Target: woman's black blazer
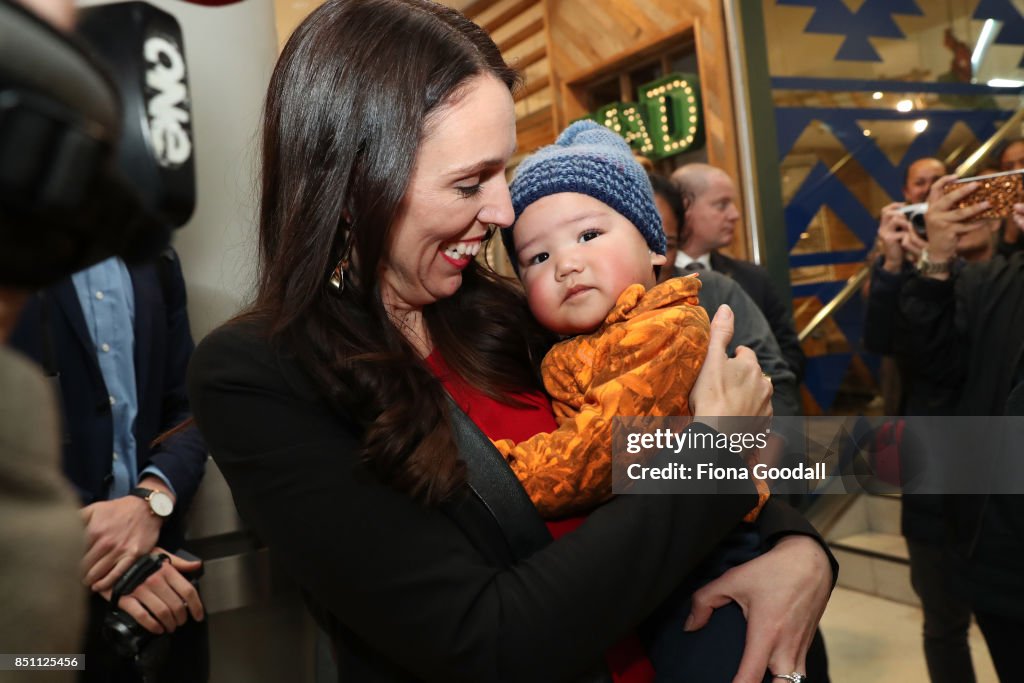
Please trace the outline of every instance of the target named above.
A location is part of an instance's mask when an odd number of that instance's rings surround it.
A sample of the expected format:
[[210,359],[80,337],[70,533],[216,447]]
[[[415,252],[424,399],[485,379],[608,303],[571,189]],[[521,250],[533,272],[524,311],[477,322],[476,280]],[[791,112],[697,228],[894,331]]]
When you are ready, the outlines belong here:
[[[460,452],[470,464],[472,488],[451,505],[428,509],[377,480],[359,459],[361,428],[333,413],[295,361],[270,347],[259,324],[235,322],[212,332],[193,355],[188,385],[194,415],[216,461],[230,485],[240,515],[300,585],[315,616],[330,635],[337,650],[339,674],[345,682],[412,681],[481,682],[496,681],[574,681],[595,667],[606,648],[636,627],[756,502],[753,485],[745,495],[704,497],[693,495],[618,496],[592,513],[578,530],[553,543],[512,474],[493,476],[505,465],[486,439],[462,418],[455,420]],[[766,544],[787,533],[816,535],[812,527],[792,508],[770,501],[758,521]]]

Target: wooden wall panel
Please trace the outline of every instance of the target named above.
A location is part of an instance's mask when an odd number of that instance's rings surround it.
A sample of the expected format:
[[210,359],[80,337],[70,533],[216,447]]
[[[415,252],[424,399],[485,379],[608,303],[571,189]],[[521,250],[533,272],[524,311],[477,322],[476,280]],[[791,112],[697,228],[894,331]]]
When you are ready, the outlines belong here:
[[541,2],[535,1],[528,6],[528,8],[489,32],[493,40],[504,53],[519,43],[544,30],[543,9]]
[[524,13],[537,3],[537,0],[501,0],[490,7],[473,15],[473,21],[490,33],[507,23],[519,15]]
[[[553,105],[552,89],[547,87],[532,95],[516,102],[515,109],[518,127],[522,119],[533,114],[542,109],[549,108]],[[554,141],[554,133],[549,121],[549,138],[547,142],[542,144],[549,144]],[[536,149],[536,147],[523,148],[521,139],[519,151]],[[552,120],[554,116],[553,110],[551,110]]]
[[513,166],[523,155],[554,141],[555,133],[551,65],[548,57],[549,41],[546,29],[546,0],[476,0],[468,3],[463,0],[447,2],[487,30],[509,64],[520,71],[524,77],[524,86],[516,95],[517,138],[518,146],[517,156],[512,160]]
[[543,30],[502,52],[503,56],[510,65],[518,69],[522,69],[540,59],[546,58],[548,53],[546,36]]
[[[545,0],[547,4],[547,22],[555,113],[555,125],[559,130],[569,121],[587,113],[587,104],[579,94],[579,86],[615,65],[625,63],[633,56],[673,40],[676,35],[682,40],[692,32],[698,55],[709,163],[721,167],[735,179],[740,179],[729,64],[728,46],[721,0]],[[736,240],[731,251],[738,256],[746,257],[746,240]]]

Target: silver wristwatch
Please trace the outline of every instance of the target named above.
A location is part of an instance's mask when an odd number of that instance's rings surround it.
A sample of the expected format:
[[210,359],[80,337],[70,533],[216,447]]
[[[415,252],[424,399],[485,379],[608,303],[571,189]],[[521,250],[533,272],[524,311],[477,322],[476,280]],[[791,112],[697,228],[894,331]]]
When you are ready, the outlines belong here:
[[146,501],[150,507],[151,513],[162,518],[168,517],[172,514],[174,507],[174,503],[171,497],[165,493],[161,491],[141,487],[137,487],[130,490],[130,495],[136,496]]
[[945,261],[934,262],[929,259],[929,254],[926,246],[922,251],[916,267],[919,273],[926,276],[931,275],[949,273],[952,265],[953,259],[949,259]]

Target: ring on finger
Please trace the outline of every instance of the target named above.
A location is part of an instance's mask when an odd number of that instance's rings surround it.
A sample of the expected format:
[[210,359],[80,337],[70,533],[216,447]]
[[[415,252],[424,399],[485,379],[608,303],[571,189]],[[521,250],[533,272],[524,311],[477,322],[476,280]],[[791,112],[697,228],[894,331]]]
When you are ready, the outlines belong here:
[[807,679],[807,675],[796,672],[785,674],[775,674],[771,677],[774,679],[783,679],[789,681],[792,683],[806,683]]

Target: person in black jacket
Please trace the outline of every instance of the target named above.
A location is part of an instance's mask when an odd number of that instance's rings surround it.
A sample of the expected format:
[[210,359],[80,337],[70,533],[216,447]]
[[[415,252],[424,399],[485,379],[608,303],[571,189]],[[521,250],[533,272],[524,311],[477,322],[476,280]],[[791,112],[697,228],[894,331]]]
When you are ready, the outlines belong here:
[[[509,225],[513,214],[504,172],[516,146],[513,92],[518,79],[487,34],[451,8],[424,0],[328,0],[293,32],[272,75],[264,117],[260,217],[260,279],[253,308],[200,343],[189,370],[189,394],[197,422],[232,490],[239,512],[301,587],[317,620],[332,638],[341,672],[352,681],[571,681],[600,668],[601,655],[655,609],[753,504],[753,485],[730,497],[619,495],[554,542],[508,466],[476,426],[504,413],[516,418],[543,410],[535,364],[548,340],[537,333],[520,290],[474,259],[492,225]],[[765,671],[803,673],[805,654],[835,575],[815,533],[792,510],[770,500],[758,522],[766,553],[698,591],[692,627],[699,627],[714,606],[734,599],[746,608],[750,626],[740,681],[761,681]],[[729,323],[719,318],[719,338],[691,397],[697,415],[765,414],[770,392],[750,354],[729,360],[723,350]],[[715,451],[707,456],[725,462],[733,455]]]
[[[953,577],[947,560],[942,500],[935,495],[904,495],[901,500],[901,530],[907,541],[911,571],[911,584],[922,603],[924,652],[932,683],[972,681],[974,676],[968,637],[971,614],[971,605],[952,588]],[[878,234],[881,255],[873,262],[864,329],[864,346],[870,351],[892,357],[896,354],[895,343],[900,294],[904,285],[914,274],[916,261],[927,244],[901,210],[903,203],[894,203],[883,207]],[[892,415],[945,415],[952,411],[956,396],[955,391],[909,375],[908,364],[912,359],[897,357],[889,368],[900,371],[898,406]],[[909,163],[904,178],[904,197],[907,204],[923,202],[935,181],[943,175],[945,167],[939,160],[927,157]],[[967,261],[984,262],[993,254],[992,230],[999,228],[999,221],[992,221],[988,230],[980,229],[964,236],[958,244],[958,268]],[[910,462],[909,454],[903,453],[905,461]],[[906,352],[913,357],[913,348]]]
[[[920,272],[910,277],[902,288],[896,340],[897,350],[909,363],[912,376],[955,395],[950,413],[967,416],[1001,416],[1019,410],[1018,397],[1024,348],[1024,253],[996,254],[990,261],[954,268],[956,250],[961,242],[991,226],[987,221],[972,220],[988,205],[981,203],[957,209],[955,204],[976,188],[973,184],[943,194],[943,186],[955,178],[949,175],[939,180],[931,191],[926,219],[928,244],[920,259]],[[945,517],[953,533],[952,566],[982,630],[1001,680],[1019,680],[1021,671],[1016,650],[1024,632],[1024,531],[1024,495],[951,495],[945,497]],[[1024,222],[1024,204],[1015,205],[1013,218],[1019,225]]]
[[[733,309],[735,333],[729,347],[730,355],[740,345],[748,347],[755,352],[762,369],[773,381],[772,405],[775,416],[792,416],[801,413],[799,390],[794,374],[779,348],[769,324],[758,306],[735,280],[714,271],[700,272],[701,288],[699,296],[700,304],[711,317],[723,303]],[[662,270],[659,281],[689,274],[675,265],[679,245],[685,223],[685,209],[677,188],[667,177],[649,172],[657,209],[662,219],[667,241],[666,256],[668,263]]]
[[796,377],[797,386],[802,380],[806,359],[799,342],[790,310],[780,298],[764,268],[753,263],[736,260],[717,251],[731,244],[741,217],[738,204],[738,194],[734,181],[722,170],[706,164],[692,163],[676,169],[671,176],[683,199],[686,218],[674,266],[681,271],[704,268],[718,272],[735,280],[754,301],[765,316],[788,364]]

